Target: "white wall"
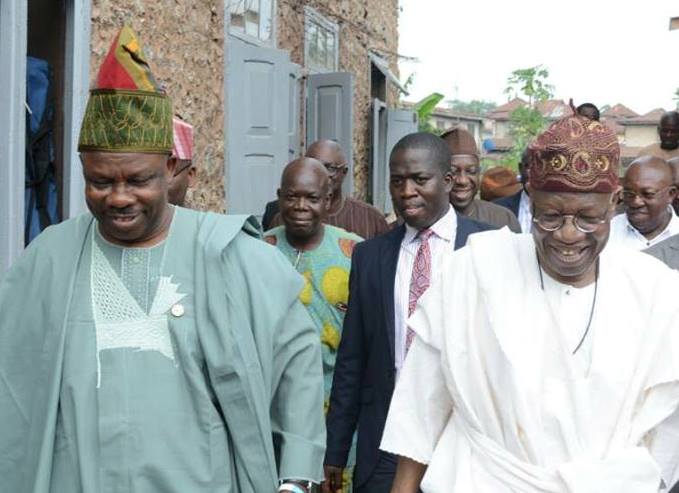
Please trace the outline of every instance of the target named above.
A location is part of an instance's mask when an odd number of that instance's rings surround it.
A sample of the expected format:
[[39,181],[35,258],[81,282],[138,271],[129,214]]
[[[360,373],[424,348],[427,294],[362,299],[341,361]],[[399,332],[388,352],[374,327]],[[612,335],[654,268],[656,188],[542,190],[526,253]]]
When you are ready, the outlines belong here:
[[659,141],[656,125],[643,126],[639,125],[631,126],[625,126],[625,145],[631,147],[643,147]]

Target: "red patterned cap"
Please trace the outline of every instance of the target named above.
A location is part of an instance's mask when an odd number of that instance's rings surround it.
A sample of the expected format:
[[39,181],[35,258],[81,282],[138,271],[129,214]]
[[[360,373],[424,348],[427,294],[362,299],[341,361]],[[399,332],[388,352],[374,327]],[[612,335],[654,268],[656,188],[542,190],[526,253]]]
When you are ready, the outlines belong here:
[[529,182],[534,189],[542,191],[559,192],[588,192],[609,193],[617,190],[620,148],[615,134],[600,122],[588,119],[579,115],[575,115],[553,122],[529,147]]
[[172,153],[172,157],[182,160],[192,160],[193,146],[193,127],[186,122],[178,118],[174,117],[173,120],[173,135],[174,143]]

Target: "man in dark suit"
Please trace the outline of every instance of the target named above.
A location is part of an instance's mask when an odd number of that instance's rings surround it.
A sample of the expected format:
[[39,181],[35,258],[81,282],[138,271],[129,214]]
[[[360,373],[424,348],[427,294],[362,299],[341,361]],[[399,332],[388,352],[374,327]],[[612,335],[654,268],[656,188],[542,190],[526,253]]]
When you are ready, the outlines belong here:
[[450,153],[445,143],[439,138],[427,133],[415,133],[400,139],[390,155],[390,190],[395,208],[406,223],[383,235],[355,246],[350,277],[350,297],[337,359],[327,418],[327,442],[324,493],[335,493],[341,489],[342,473],[350,451],[354,434],[358,428],[358,437],[354,487],[354,493],[389,493],[398,460],[394,456],[379,451],[379,446],[395,383],[411,339],[407,321],[414,304],[413,293],[423,287],[422,264],[429,269],[424,288],[437,278],[437,265],[444,256],[465,245],[468,235],[493,228],[457,214],[448,202],[453,179],[450,167]]
[[512,195],[494,200],[495,204],[505,207],[513,212],[518,219],[523,233],[530,233],[532,224],[532,215],[531,211],[530,198],[526,190],[526,185],[528,174],[528,155],[526,149],[523,153],[519,165],[519,170],[522,189],[518,192]]

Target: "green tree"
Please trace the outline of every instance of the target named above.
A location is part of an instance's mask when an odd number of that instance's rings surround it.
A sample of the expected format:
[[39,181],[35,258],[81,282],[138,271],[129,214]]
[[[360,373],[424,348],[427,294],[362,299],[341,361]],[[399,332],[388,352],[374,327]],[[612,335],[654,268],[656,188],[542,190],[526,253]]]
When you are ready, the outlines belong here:
[[548,83],[549,70],[541,65],[513,71],[507,80],[507,86],[504,92],[511,98],[520,97],[529,102],[525,105],[520,106],[510,113],[510,132],[514,144],[504,164],[518,170],[518,164],[522,153],[527,144],[541,132],[545,126],[546,121],[538,109],[538,104],[552,98],[554,87]]
[[675,101],[676,109],[679,110],[679,89],[678,87],[675,91],[673,99]]
[[453,110],[482,116],[494,110],[497,106],[496,102],[484,100],[479,100],[463,101],[458,99],[454,99],[446,102],[449,108]]

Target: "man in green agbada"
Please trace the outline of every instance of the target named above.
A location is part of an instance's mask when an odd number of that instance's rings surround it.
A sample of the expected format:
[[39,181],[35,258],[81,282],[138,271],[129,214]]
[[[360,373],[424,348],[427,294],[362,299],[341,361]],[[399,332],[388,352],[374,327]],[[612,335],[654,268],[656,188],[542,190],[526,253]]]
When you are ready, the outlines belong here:
[[[258,225],[250,218],[197,212],[168,205],[167,190],[174,166],[168,163],[172,139],[171,107],[159,116],[158,108],[170,105],[162,92],[155,95],[159,102],[149,105],[149,94],[124,86],[139,76],[109,75],[125,91],[105,93],[124,101],[135,125],[147,118],[155,119],[153,132],[125,132],[115,114],[91,113],[98,94],[93,91],[84,124],[97,129],[80,142],[89,213],[45,230],[0,281],[0,490],[21,493],[200,493],[252,493],[306,491],[321,478],[324,447],[323,390],[319,341],[313,324],[298,298],[304,282],[282,255],[259,239]],[[123,28],[103,65],[109,70],[146,63],[132,31]]]

